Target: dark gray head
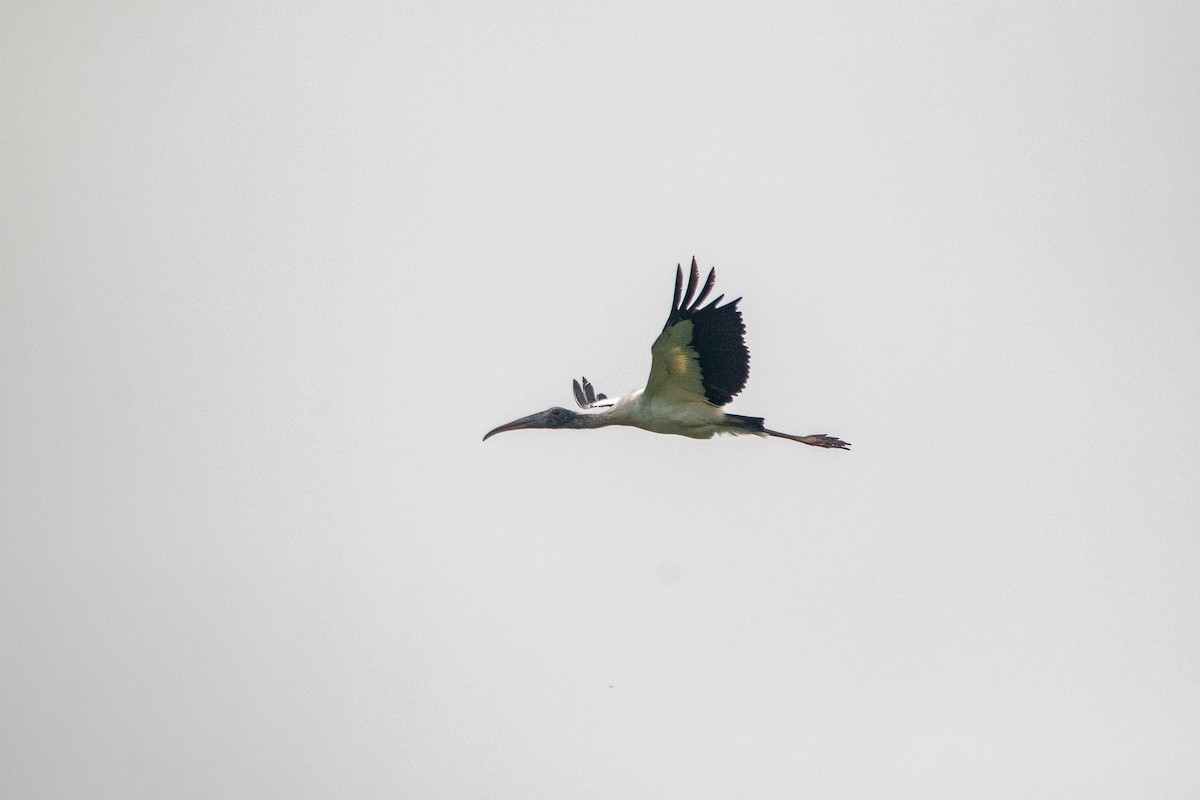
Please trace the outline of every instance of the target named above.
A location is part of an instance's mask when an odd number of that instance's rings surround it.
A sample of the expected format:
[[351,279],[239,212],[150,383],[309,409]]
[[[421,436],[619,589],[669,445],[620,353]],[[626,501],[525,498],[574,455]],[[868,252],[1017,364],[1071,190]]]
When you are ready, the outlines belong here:
[[598,415],[590,415],[580,414],[561,407],[554,407],[547,410],[530,415],[500,426],[487,433],[483,438],[484,441],[496,434],[513,430],[543,428],[557,429],[570,428],[574,429],[595,427],[594,421]]

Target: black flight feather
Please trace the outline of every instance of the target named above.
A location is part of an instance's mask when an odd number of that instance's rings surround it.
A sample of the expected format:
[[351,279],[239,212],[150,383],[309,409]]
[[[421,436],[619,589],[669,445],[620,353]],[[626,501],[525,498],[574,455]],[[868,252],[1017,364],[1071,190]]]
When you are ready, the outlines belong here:
[[577,405],[584,409],[589,409],[597,406],[602,401],[606,400],[607,396],[603,393],[597,394],[593,386],[586,377],[582,377],[582,384],[577,380],[572,381],[574,395]]
[[664,329],[684,320],[692,321],[692,339],[689,344],[697,353],[706,398],[715,405],[725,405],[744,388],[748,378],[749,364],[749,353],[744,341],[745,328],[740,311],[737,307],[741,297],[722,306],[718,305],[725,295],[720,295],[706,306],[699,306],[710,294],[715,282],[715,269],[711,270],[699,295],[692,299],[699,280],[698,265],[693,257],[686,293],[681,294],[683,274],[681,265],[678,266],[672,309]]

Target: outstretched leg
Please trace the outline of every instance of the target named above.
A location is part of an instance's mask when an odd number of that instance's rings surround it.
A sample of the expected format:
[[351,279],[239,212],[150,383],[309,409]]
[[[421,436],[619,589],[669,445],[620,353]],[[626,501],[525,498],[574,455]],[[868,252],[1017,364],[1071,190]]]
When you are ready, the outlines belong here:
[[804,436],[797,436],[770,430],[764,428],[763,432],[770,436],[783,438],[813,446],[826,448],[849,449],[850,444],[843,441],[837,438],[823,434]]

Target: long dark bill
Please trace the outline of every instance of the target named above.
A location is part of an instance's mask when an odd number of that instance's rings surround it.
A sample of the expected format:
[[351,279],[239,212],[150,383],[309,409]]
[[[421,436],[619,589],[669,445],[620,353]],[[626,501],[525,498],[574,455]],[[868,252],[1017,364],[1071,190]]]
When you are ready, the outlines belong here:
[[545,413],[540,412],[539,413],[527,416],[502,425],[490,431],[483,438],[483,442],[492,436],[501,433],[510,431],[537,427]]

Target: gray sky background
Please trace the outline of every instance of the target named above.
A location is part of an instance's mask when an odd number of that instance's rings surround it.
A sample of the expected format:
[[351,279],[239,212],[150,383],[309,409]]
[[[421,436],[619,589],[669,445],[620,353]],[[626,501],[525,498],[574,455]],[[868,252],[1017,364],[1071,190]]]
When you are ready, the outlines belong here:
[[[6,797],[285,798],[1191,798],[1200,795],[1200,47],[1200,7],[1193,3],[640,4],[175,4],[11,4],[0,12],[0,399],[0,794]],[[642,385],[670,300],[675,263],[718,267],[718,292],[744,297],[752,380],[731,408],[793,433],[832,433],[855,444],[849,454],[745,437],[700,442],[627,430],[513,433],[480,443],[491,426],[570,400],[570,378],[583,374],[614,396]]]

